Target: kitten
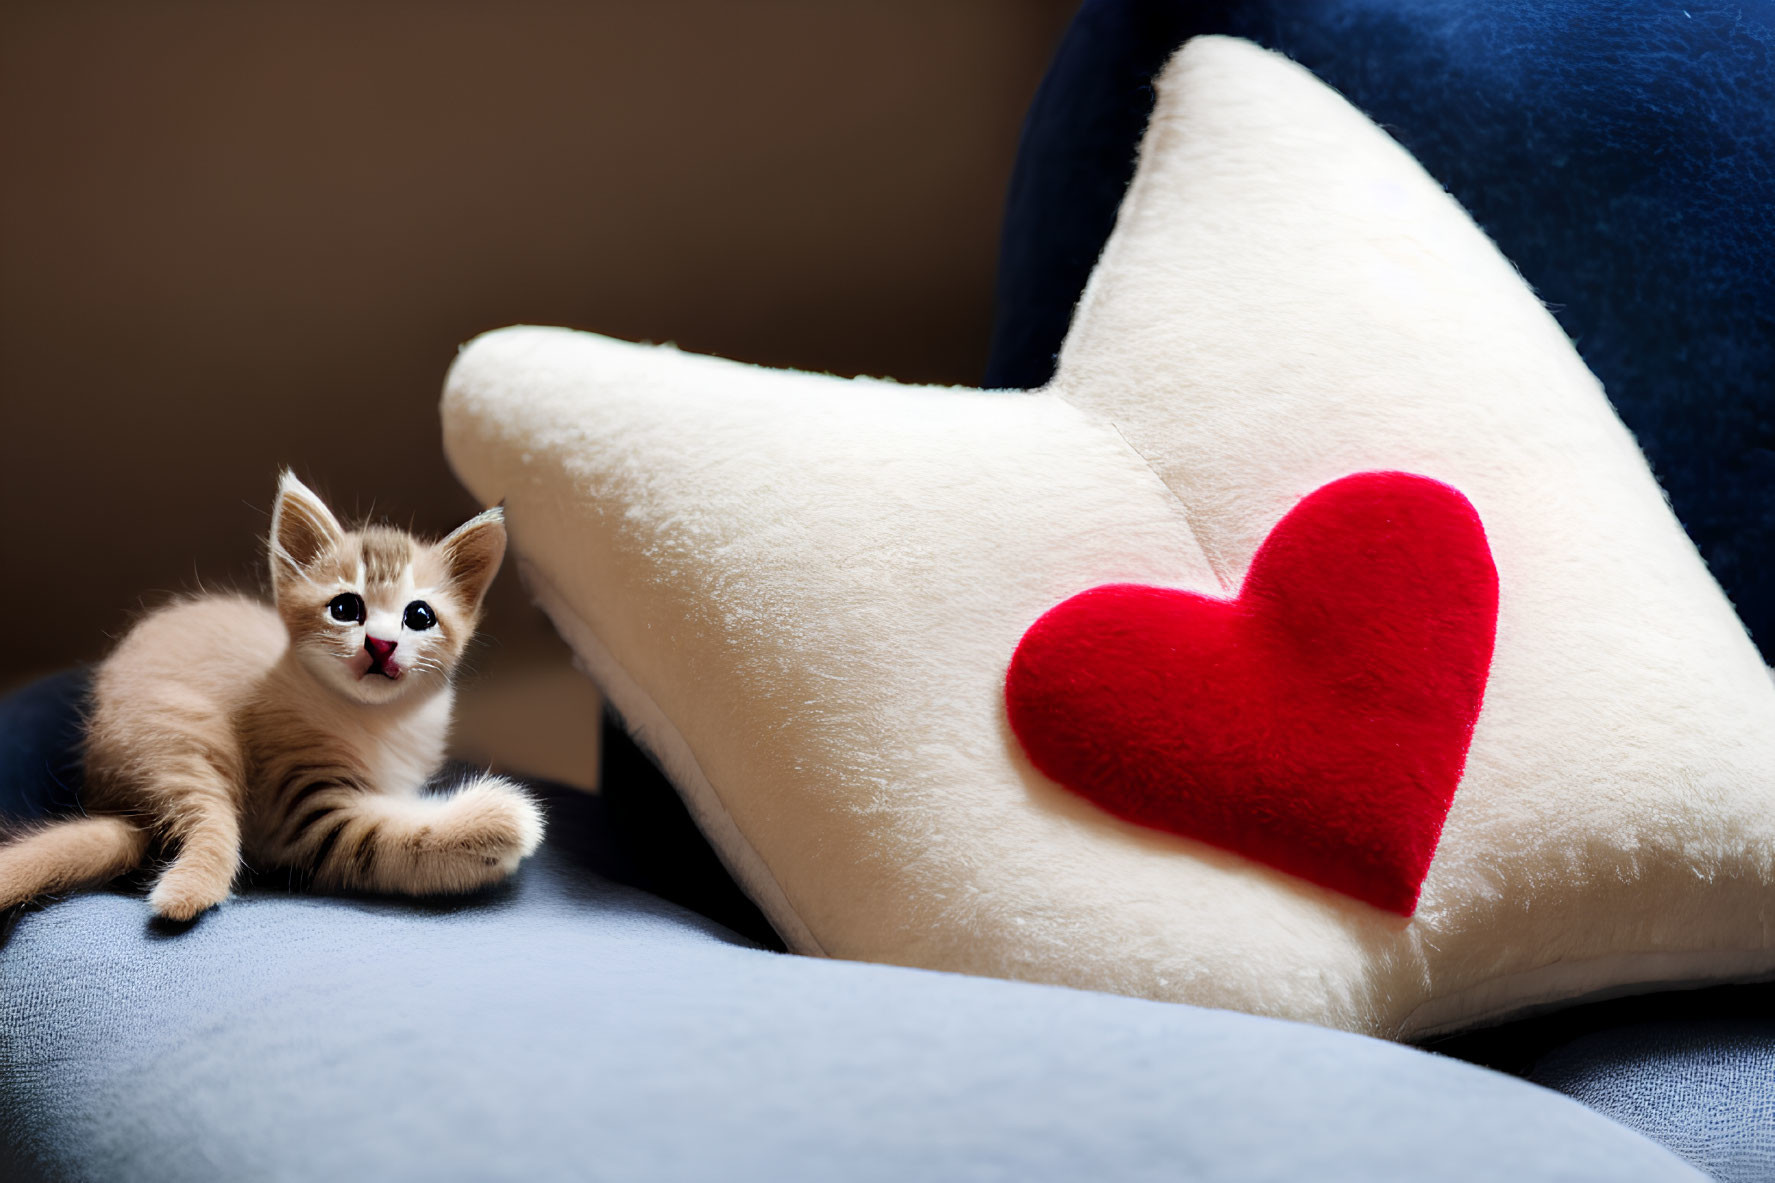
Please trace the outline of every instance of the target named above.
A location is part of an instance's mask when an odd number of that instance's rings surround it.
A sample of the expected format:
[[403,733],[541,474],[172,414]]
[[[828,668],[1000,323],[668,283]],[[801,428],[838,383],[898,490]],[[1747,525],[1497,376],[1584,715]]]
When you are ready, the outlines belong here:
[[318,886],[410,894],[465,892],[505,878],[540,842],[544,822],[536,804],[511,782],[485,774],[446,796],[422,796],[421,789],[443,760],[453,701],[450,676],[476,626],[482,599],[503,558],[506,538],[501,509],[486,510],[435,544],[381,525],[348,532],[316,495],[287,471],[281,477],[269,540],[274,607],[239,596],[207,596],[166,607],[139,622],[97,671],[86,735],[84,804],[92,815],[48,826],[0,847],[0,909],[48,892],[98,885],[141,864],[156,844],[174,851],[148,898],[155,913],[170,920],[188,920],[226,899],[241,865],[294,870]]

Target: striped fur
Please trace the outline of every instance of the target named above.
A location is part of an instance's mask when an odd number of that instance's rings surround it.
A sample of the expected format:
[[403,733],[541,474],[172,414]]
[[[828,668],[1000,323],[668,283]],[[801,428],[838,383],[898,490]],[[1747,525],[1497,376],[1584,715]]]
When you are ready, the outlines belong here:
[[[49,892],[95,885],[139,865],[152,845],[172,855],[149,896],[157,915],[188,920],[225,899],[242,865],[282,870],[316,886],[409,894],[463,892],[503,879],[540,841],[543,820],[534,802],[510,781],[484,775],[444,797],[421,793],[443,760],[453,700],[450,678],[477,623],[482,599],[504,553],[504,525],[498,509],[481,514],[440,542],[427,543],[387,526],[347,531],[312,492],[286,472],[280,485],[270,542],[274,606],[234,596],[209,596],[176,604],[142,619],[98,670],[87,733],[85,806],[95,817],[48,827],[0,845],[0,908]],[[338,620],[328,606],[341,594],[361,597],[363,619]],[[436,622],[420,630],[403,623],[415,600],[428,606]],[[370,638],[395,646],[386,658],[375,654]]]

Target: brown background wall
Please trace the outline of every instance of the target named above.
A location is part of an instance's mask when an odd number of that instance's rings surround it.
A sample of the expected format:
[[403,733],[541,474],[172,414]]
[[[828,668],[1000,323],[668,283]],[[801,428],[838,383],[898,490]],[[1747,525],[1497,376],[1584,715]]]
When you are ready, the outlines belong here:
[[[290,463],[349,512],[375,512],[437,532],[473,509],[442,462],[434,400],[457,344],[482,330],[513,322],[562,323],[770,364],[940,382],[974,382],[984,362],[998,215],[1022,114],[1072,6],[1071,0],[726,0],[280,3],[7,0],[0,7],[0,478],[5,528],[0,684],[100,653],[141,604],[204,582],[254,585],[276,467]],[[503,666],[559,661],[559,649],[506,577],[478,664],[484,684]],[[536,712],[505,703],[468,720],[471,735]]]

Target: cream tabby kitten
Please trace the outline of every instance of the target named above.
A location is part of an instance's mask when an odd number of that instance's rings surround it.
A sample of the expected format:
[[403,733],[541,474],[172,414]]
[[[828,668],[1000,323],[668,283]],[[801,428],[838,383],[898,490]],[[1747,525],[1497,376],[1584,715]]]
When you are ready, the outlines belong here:
[[173,853],[148,899],[160,917],[185,921],[226,899],[241,866],[290,869],[322,886],[410,894],[463,892],[503,879],[539,844],[544,824],[538,806],[513,783],[485,774],[446,796],[421,795],[422,787],[442,763],[453,703],[450,676],[475,628],[483,597],[503,558],[506,539],[501,509],[487,510],[434,544],[381,525],[348,532],[315,494],[287,471],[281,476],[270,536],[273,607],[239,596],[210,596],[178,603],[142,619],[97,671],[86,740],[84,804],[92,816],[47,826],[0,847],[0,909],[48,892],[100,884],[141,864],[157,843]]

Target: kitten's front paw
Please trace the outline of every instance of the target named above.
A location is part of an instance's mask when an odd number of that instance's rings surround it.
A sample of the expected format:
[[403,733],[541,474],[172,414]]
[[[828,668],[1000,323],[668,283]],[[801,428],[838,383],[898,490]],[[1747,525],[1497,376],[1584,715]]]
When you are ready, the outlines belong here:
[[148,897],[149,904],[157,916],[168,921],[187,922],[223,902],[229,894],[230,884],[208,882],[201,876],[189,873],[176,866],[160,878]]
[[450,798],[447,821],[437,835],[443,845],[481,859],[488,868],[498,868],[500,875],[508,874],[540,845],[544,831],[543,813],[537,803],[519,787],[500,778],[488,777],[462,788]]

